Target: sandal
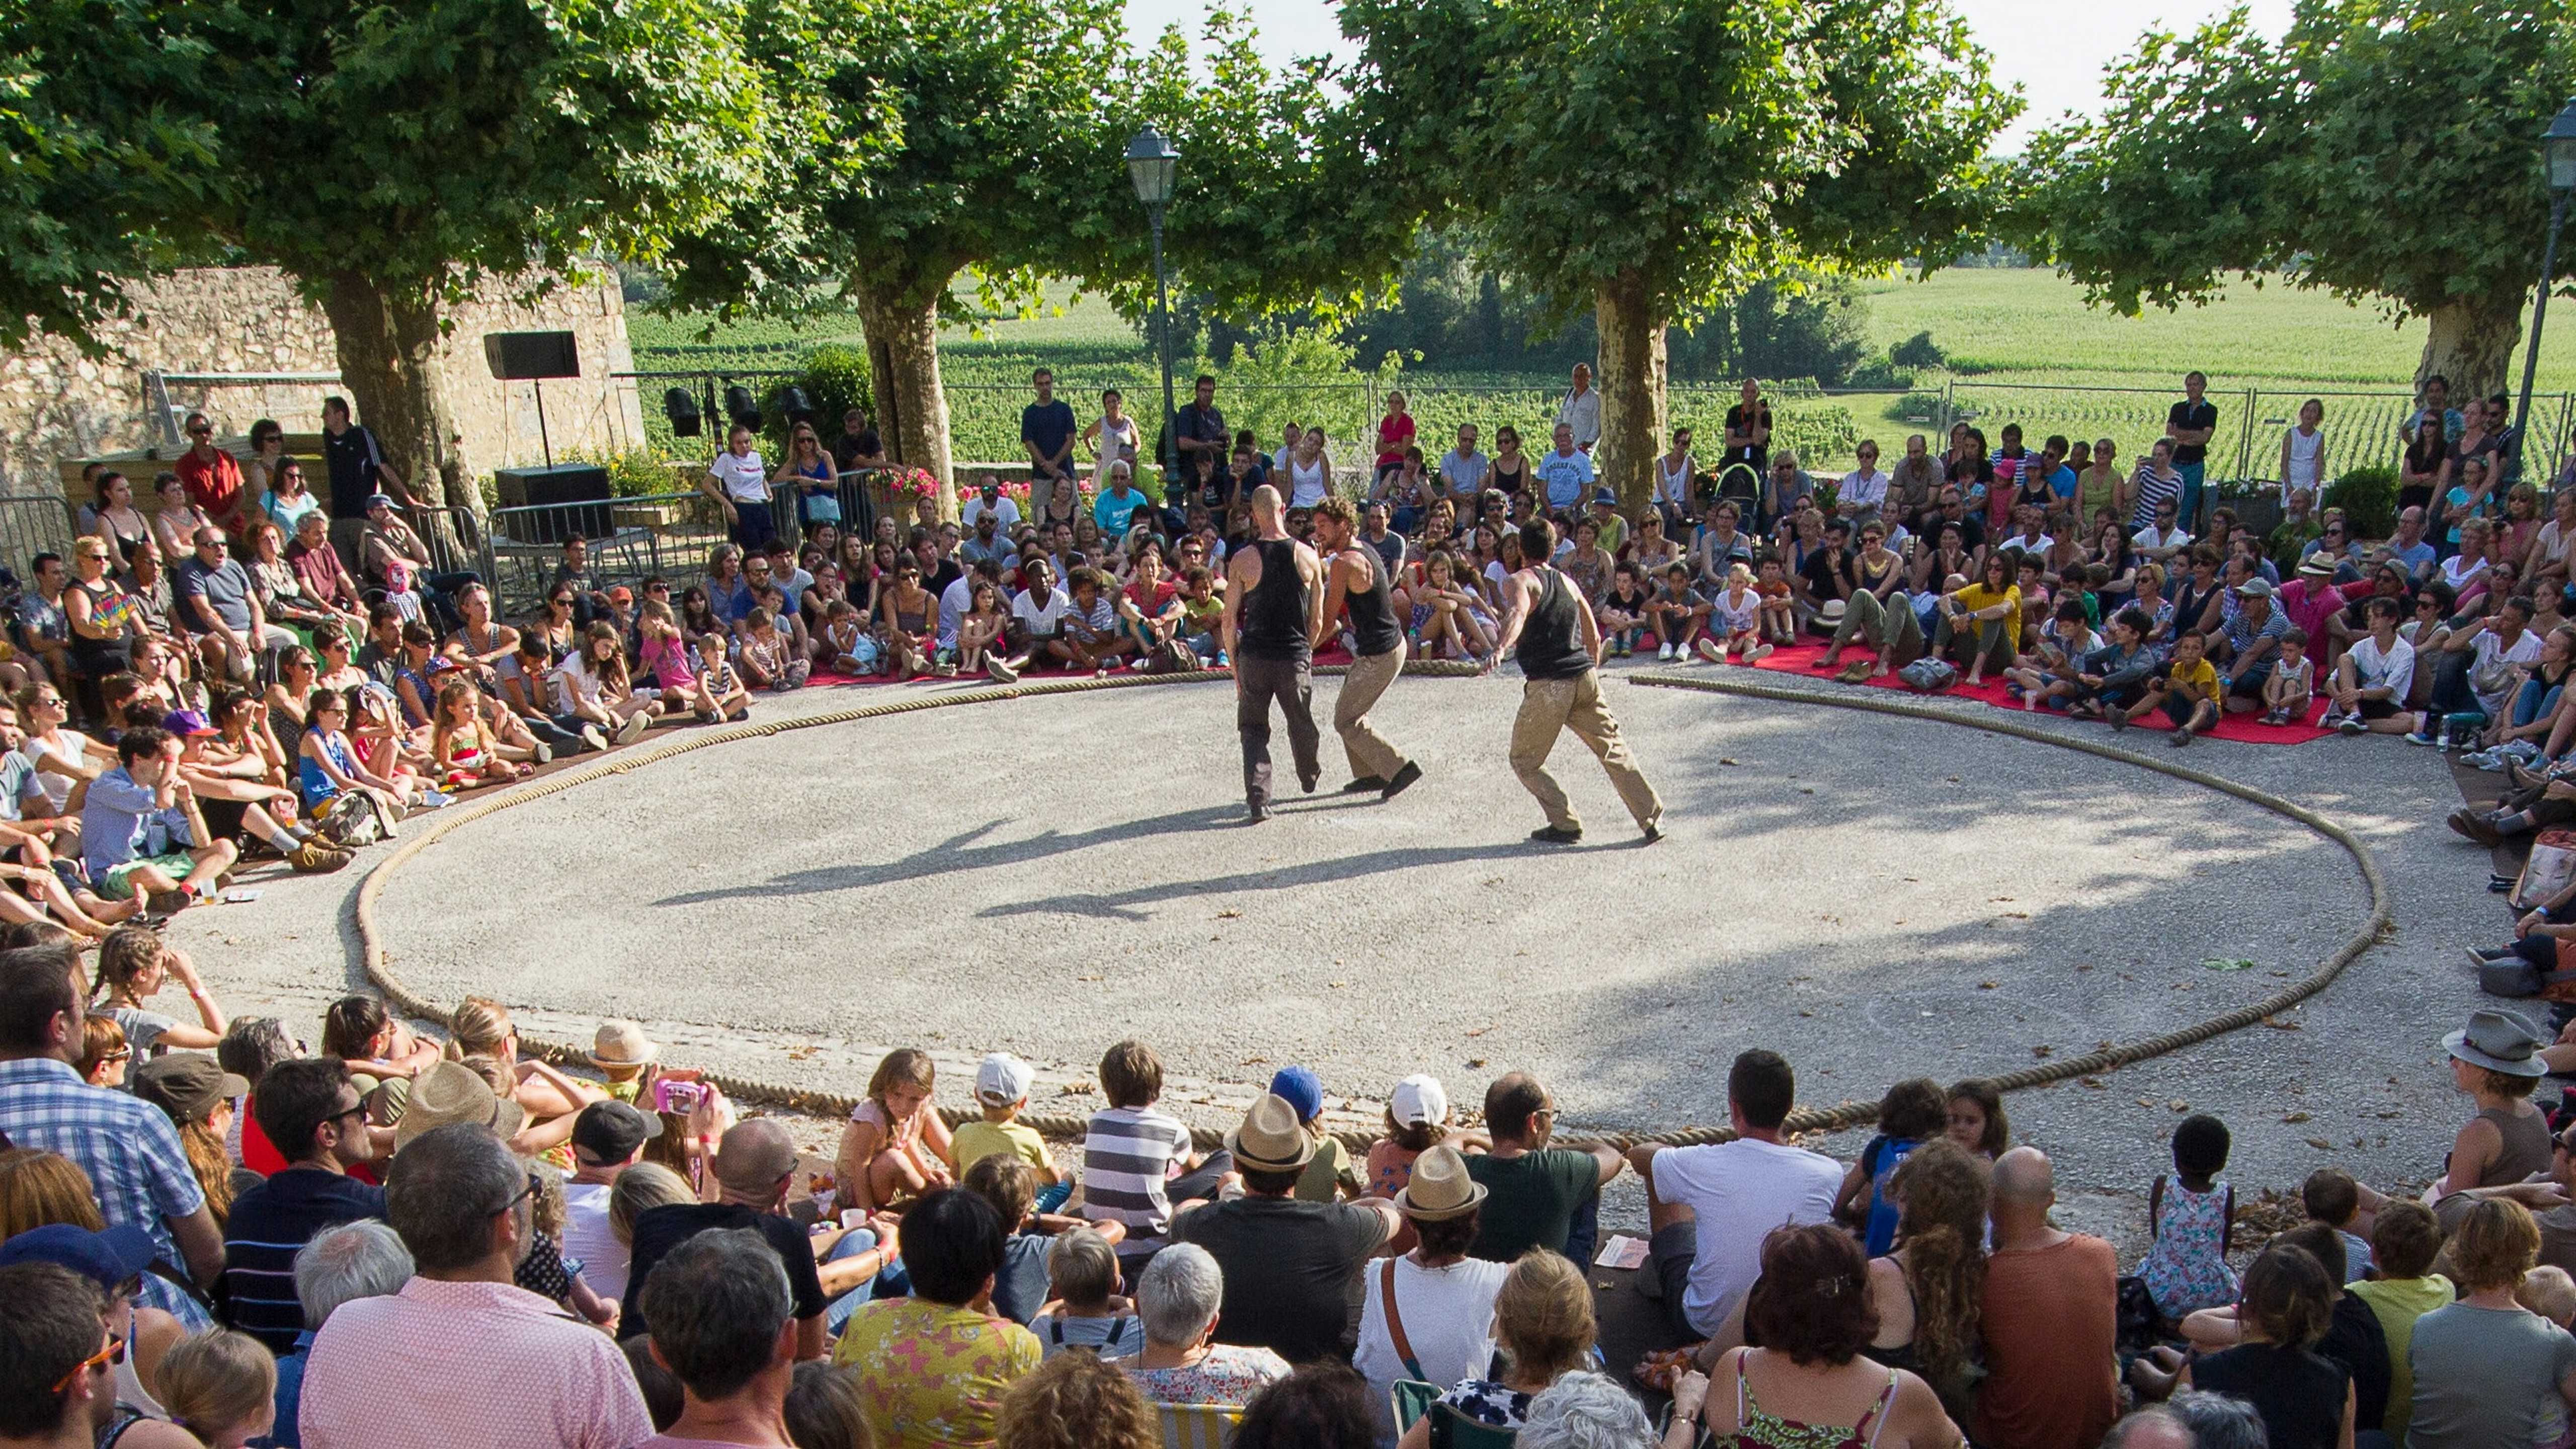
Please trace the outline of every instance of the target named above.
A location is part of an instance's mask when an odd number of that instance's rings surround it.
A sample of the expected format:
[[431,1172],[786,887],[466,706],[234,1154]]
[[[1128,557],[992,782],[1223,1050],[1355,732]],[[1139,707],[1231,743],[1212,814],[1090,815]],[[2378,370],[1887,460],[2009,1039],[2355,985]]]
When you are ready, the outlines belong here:
[[1669,1395],[1683,1375],[1696,1369],[1696,1356],[1706,1346],[1705,1341],[1667,1350],[1651,1352],[1642,1357],[1633,1372],[1633,1377],[1639,1385],[1653,1392]]

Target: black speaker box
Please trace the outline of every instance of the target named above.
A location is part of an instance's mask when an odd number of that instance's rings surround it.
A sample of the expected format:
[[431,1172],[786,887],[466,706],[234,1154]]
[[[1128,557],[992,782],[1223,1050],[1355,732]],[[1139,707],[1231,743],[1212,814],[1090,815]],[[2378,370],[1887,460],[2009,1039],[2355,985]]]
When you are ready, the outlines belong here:
[[492,374],[497,380],[529,380],[577,377],[581,375],[574,334],[569,331],[488,333],[483,340]]
[[595,464],[568,463],[551,466],[497,470],[494,478],[504,507],[576,504],[593,505],[580,507],[549,507],[538,513],[506,513],[500,518],[505,535],[521,543],[557,545],[576,532],[591,540],[609,535],[613,525],[608,501],[612,496],[607,470]]

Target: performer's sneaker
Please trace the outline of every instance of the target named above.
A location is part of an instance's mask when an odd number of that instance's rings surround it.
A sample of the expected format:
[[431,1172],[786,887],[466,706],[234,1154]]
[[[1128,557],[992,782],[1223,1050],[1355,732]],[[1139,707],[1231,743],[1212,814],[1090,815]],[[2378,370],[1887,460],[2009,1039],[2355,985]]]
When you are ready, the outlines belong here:
[[1389,781],[1373,776],[1352,778],[1342,789],[1342,793],[1362,793],[1372,791],[1385,792],[1389,787]]
[[1320,781],[1320,772],[1311,775],[1301,774],[1299,778],[1303,793],[1312,794]]
[[1247,804],[1246,824],[1259,824],[1270,818],[1270,810],[1265,804]]
[[1551,825],[1532,831],[1528,838],[1532,842],[1552,844],[1573,844],[1581,841],[1582,835],[1580,828],[1562,828]]
[[1652,844],[1660,841],[1664,837],[1659,822],[1651,822],[1641,826],[1643,842],[1647,844]]
[[1421,778],[1423,772],[1417,763],[1408,760],[1399,770],[1393,778],[1383,786],[1382,799],[1391,799]]

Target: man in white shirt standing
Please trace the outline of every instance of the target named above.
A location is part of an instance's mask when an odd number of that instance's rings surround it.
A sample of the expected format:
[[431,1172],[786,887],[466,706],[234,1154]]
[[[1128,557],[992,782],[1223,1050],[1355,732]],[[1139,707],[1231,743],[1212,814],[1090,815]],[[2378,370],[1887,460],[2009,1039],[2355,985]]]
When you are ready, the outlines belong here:
[[701,481],[701,490],[716,501],[725,516],[731,538],[748,552],[763,551],[775,531],[770,505],[771,495],[766,465],[754,446],[753,429],[737,422],[729,432],[727,449],[715,457]]
[[1663,1288],[1664,1305],[1676,1328],[1694,1339],[1709,1339],[1715,1353],[1742,1342],[1742,1306],[1759,1273],[1762,1239],[1776,1227],[1828,1223],[1843,1171],[1833,1159],[1783,1143],[1780,1129],[1794,1102],[1794,1075],[1784,1058],[1757,1048],[1738,1055],[1729,1074],[1729,1118],[1738,1139],[1720,1144],[1676,1149],[1650,1143],[1630,1150],[1629,1160],[1647,1183],[1651,1233],[1650,1262]]
[[1839,480],[1836,499],[1836,511],[1844,517],[1854,518],[1863,512],[1882,512],[1892,481],[1892,475],[1878,468],[1880,450],[1876,441],[1864,439],[1856,450],[1857,467]]
[[1593,451],[1601,434],[1601,412],[1600,395],[1591,388],[1592,371],[1588,364],[1577,362],[1572,369],[1570,390],[1563,400],[1554,420],[1555,424],[1571,429],[1575,447],[1587,455]]

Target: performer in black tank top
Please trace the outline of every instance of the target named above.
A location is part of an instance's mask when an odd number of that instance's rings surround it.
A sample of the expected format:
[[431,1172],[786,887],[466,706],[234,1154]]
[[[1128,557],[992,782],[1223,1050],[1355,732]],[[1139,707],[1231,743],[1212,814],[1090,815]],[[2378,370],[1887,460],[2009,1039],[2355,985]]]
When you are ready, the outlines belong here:
[[1229,587],[1222,626],[1237,685],[1237,726],[1241,741],[1249,824],[1267,819],[1271,802],[1270,707],[1275,698],[1284,716],[1302,789],[1312,792],[1320,775],[1319,735],[1311,713],[1311,649],[1323,628],[1320,567],[1311,551],[1286,535],[1280,524],[1284,509],[1278,491],[1265,483],[1251,494],[1256,539],[1233,553],[1228,560]]
[[1516,775],[1542,806],[1549,822],[1529,838],[1543,843],[1570,844],[1581,840],[1581,825],[1563,791],[1544,766],[1560,733],[1570,730],[1594,752],[1649,843],[1660,839],[1661,802],[1636,766],[1616,723],[1602,702],[1595,665],[1601,637],[1583,597],[1547,560],[1553,557],[1557,538],[1546,519],[1531,519],[1520,530],[1522,556],[1530,562],[1506,582],[1507,619],[1496,655],[1511,650],[1527,681],[1514,725],[1509,755]]
[[1375,790],[1388,799],[1418,780],[1423,772],[1371,726],[1366,716],[1404,668],[1407,638],[1396,616],[1388,567],[1377,551],[1357,537],[1357,513],[1348,499],[1330,495],[1317,506],[1313,515],[1316,541],[1326,569],[1327,592],[1322,613],[1323,629],[1329,632],[1336,617],[1347,615],[1355,654],[1335,704],[1334,721],[1354,777],[1344,792]]

